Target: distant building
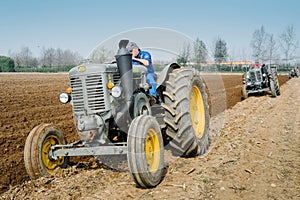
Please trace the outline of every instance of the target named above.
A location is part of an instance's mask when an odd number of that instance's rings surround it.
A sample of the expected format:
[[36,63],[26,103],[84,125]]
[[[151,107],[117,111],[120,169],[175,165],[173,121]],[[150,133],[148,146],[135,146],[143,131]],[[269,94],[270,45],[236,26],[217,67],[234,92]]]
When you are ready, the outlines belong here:
[[234,66],[239,65],[251,65],[251,62],[249,61],[231,61],[233,62],[227,61],[229,62],[214,62],[200,63],[201,66],[205,66],[220,65],[236,65]]

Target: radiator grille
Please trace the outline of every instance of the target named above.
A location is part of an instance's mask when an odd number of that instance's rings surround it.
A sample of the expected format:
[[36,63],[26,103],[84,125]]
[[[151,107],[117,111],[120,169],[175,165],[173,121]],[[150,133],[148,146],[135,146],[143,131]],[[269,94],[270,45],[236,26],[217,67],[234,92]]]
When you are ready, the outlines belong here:
[[120,83],[120,74],[119,73],[115,73],[114,75],[113,73],[113,81],[115,85]]
[[262,81],[262,75],[260,70],[256,70],[255,73],[256,71],[256,80],[260,82]]
[[79,112],[84,110],[84,101],[83,94],[82,81],[78,78],[80,77],[70,77],[70,81],[72,92],[72,99],[74,112]]
[[105,110],[105,102],[104,97],[103,84],[101,75],[88,75],[86,78],[86,86],[87,98],[88,106],[90,109],[91,110],[97,112],[104,110]]
[[75,113],[84,113],[85,110],[88,114],[93,113],[98,113],[105,110],[105,100],[103,87],[103,83],[101,74],[93,74],[95,75],[90,75],[75,77],[70,77],[70,81],[72,90],[72,94],[73,108]]
[[260,70],[254,70],[256,71],[252,70],[254,71],[250,71],[250,77],[252,81],[257,82],[261,82],[262,81],[262,77],[261,72]]

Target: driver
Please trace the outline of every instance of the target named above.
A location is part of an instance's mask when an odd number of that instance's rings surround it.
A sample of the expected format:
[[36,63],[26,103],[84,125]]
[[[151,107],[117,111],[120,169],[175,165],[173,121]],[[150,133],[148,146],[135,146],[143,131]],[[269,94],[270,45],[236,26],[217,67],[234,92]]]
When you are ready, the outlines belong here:
[[149,94],[155,97],[156,97],[156,81],[157,77],[154,71],[154,69],[152,63],[151,55],[149,52],[140,50],[140,49],[136,43],[134,42],[129,42],[126,47],[128,50],[132,55],[133,66],[134,65],[143,65],[146,67],[147,67],[146,77],[147,83],[151,85],[152,86],[150,90],[149,89]]

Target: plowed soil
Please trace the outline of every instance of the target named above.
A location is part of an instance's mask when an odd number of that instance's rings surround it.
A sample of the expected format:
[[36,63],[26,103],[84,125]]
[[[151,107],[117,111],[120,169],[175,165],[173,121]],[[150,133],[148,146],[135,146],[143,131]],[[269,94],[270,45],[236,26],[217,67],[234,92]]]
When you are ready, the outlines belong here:
[[141,189],[136,187],[128,171],[117,171],[104,168],[90,157],[71,159],[71,166],[49,177],[45,177],[32,181],[27,174],[24,166],[23,151],[26,138],[31,129],[40,123],[50,123],[55,125],[65,132],[68,143],[79,139],[73,122],[71,106],[58,103],[58,94],[69,86],[67,74],[0,74],[0,149],[1,155],[0,180],[0,199],[133,199],[268,199],[300,199],[300,194],[300,131],[300,79],[292,79],[287,82],[288,75],[280,75],[281,95],[276,98],[271,98],[269,94],[251,97],[241,102],[242,75],[203,75],[204,79],[208,89],[211,115],[211,136],[212,142],[209,152],[203,156],[195,158],[177,158],[167,155],[167,174],[160,185],[152,189]]

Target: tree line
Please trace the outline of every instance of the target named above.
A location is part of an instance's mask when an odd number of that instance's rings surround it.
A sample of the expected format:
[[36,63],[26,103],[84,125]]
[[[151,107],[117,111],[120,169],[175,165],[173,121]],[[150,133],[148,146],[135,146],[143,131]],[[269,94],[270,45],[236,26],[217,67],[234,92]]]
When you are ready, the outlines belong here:
[[[273,63],[280,64],[289,65],[294,61],[300,58],[295,56],[295,51],[299,46],[299,42],[296,38],[295,30],[293,25],[287,26],[285,30],[276,38],[273,33],[268,33],[263,25],[254,31],[252,35],[252,40],[250,41],[251,53],[251,57],[246,58],[245,54],[243,57],[248,61],[251,59],[262,63],[275,64]],[[212,52],[209,54],[206,44],[201,40],[197,38],[192,46],[184,44],[180,53],[177,58],[177,62],[184,64],[191,62],[197,64],[203,64],[208,62],[208,55],[212,55],[214,62],[219,63],[229,61],[233,62],[235,58],[234,51],[229,54],[227,44],[225,40],[219,37],[213,42]]]
[[42,72],[49,72],[68,71],[72,67],[76,65],[82,60],[82,56],[78,53],[70,50],[63,50],[59,48],[48,48],[42,47],[40,53],[40,57],[34,57],[32,52],[29,47],[23,47],[17,52],[12,52],[9,57],[4,56],[0,56],[0,72],[25,72],[29,71]]

